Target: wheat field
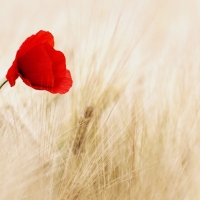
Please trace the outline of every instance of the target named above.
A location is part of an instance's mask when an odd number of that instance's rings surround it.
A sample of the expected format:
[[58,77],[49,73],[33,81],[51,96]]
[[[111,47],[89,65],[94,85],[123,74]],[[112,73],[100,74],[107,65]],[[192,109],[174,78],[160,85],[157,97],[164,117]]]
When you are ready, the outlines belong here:
[[27,86],[19,79],[14,87],[10,87],[8,83],[0,90],[0,200],[200,200],[200,89],[200,1],[196,0],[96,0],[38,0],[32,1],[14,0],[6,1],[0,0],[0,82],[3,83],[7,71],[10,66],[21,43],[29,36],[41,30],[51,31],[55,40],[55,48],[64,52],[67,60],[67,67],[71,72],[73,80],[73,86],[66,95],[54,95],[44,91],[37,91]]

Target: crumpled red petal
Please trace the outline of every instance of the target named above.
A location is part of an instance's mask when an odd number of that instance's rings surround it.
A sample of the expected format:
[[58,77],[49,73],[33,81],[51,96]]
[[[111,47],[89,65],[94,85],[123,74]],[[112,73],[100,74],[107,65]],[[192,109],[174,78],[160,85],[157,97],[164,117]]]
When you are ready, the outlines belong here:
[[50,45],[46,44],[45,43],[45,47],[48,54],[51,59],[52,63],[52,68],[55,79],[54,80],[54,87],[49,90],[50,91],[53,93],[58,93],[63,94],[67,92],[71,88],[72,84],[72,80],[71,76],[70,71],[66,69],[66,61],[65,57],[63,53],[52,48]]
[[9,82],[11,87],[13,87],[15,84],[16,79],[19,77],[18,70],[17,62],[15,59],[12,65],[9,69],[7,73],[6,78]]
[[52,62],[48,54],[47,53],[43,44],[40,45],[35,47],[22,56],[18,61],[18,69],[20,76],[25,83],[30,86],[38,86],[42,88],[45,87],[53,87],[54,85],[54,77],[52,69]]
[[54,45],[54,40],[53,36],[50,32],[41,30],[39,32],[34,35],[31,36],[26,39],[22,44],[17,52],[17,56],[18,58],[22,56],[26,53],[31,49],[36,46],[42,44],[47,43],[53,47]]

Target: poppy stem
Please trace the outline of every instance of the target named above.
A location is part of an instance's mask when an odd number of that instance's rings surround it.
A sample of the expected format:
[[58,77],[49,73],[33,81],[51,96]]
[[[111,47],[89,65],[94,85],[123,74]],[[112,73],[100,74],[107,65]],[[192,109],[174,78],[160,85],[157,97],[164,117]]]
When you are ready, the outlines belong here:
[[4,81],[0,86],[0,90],[7,81],[8,83],[8,80]]

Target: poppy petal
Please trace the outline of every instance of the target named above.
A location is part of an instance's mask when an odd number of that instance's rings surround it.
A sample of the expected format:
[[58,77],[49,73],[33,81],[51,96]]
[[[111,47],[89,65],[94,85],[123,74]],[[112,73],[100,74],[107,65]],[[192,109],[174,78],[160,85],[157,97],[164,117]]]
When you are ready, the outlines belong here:
[[39,32],[34,35],[31,36],[26,39],[22,44],[17,52],[17,56],[20,57],[24,55],[26,53],[31,49],[36,46],[39,45],[46,43],[47,43],[51,46],[53,47],[54,45],[54,40],[53,36],[50,32],[41,30]]
[[15,84],[16,79],[19,77],[18,73],[18,69],[17,62],[15,59],[12,65],[9,69],[7,73],[6,78],[9,82],[11,87],[13,87]]
[[73,83],[70,71],[66,69],[65,77],[61,80],[63,81],[60,81],[60,84],[56,86],[53,88],[52,87],[51,93],[57,93],[64,94],[69,91],[69,90],[72,86]]
[[34,86],[38,87],[39,86],[42,90],[44,86],[45,87],[53,87],[54,85],[54,77],[52,69],[52,62],[47,53],[45,49],[43,44],[38,46],[37,46],[32,49],[29,51],[23,56],[18,59],[18,69],[20,76],[25,83],[30,86]]
[[66,61],[65,57],[63,53],[52,48],[49,44],[44,44],[45,48],[48,54],[51,59],[52,63],[52,69],[54,76],[54,86],[51,90],[52,93],[58,93],[63,94],[67,92],[71,88],[72,84],[72,80],[71,76],[70,71],[66,69]]

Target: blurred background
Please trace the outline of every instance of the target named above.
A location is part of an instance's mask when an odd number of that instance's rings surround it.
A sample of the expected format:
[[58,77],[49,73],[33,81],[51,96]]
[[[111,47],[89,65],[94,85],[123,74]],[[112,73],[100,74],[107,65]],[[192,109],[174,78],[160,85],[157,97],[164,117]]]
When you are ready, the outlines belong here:
[[[187,61],[197,58],[196,62],[199,62],[198,56],[199,48],[199,17],[198,11],[200,2],[197,0],[168,0],[164,1],[152,0],[104,0],[100,1],[90,0],[61,0],[57,1],[51,0],[20,1],[10,0],[0,2],[0,42],[1,46],[0,51],[0,66],[1,71],[0,78],[3,78],[7,70],[10,66],[20,45],[27,37],[41,30],[49,30],[55,37],[55,42],[56,48],[64,51],[69,62],[75,57],[83,66],[83,59],[86,63],[92,54],[100,49],[109,53],[110,48],[120,51],[120,55],[131,61],[131,69],[140,62],[140,63],[147,59],[151,61],[155,60],[161,63],[164,57],[172,62],[185,62],[184,60],[187,56]],[[67,65],[71,70],[75,70],[73,65]]]

